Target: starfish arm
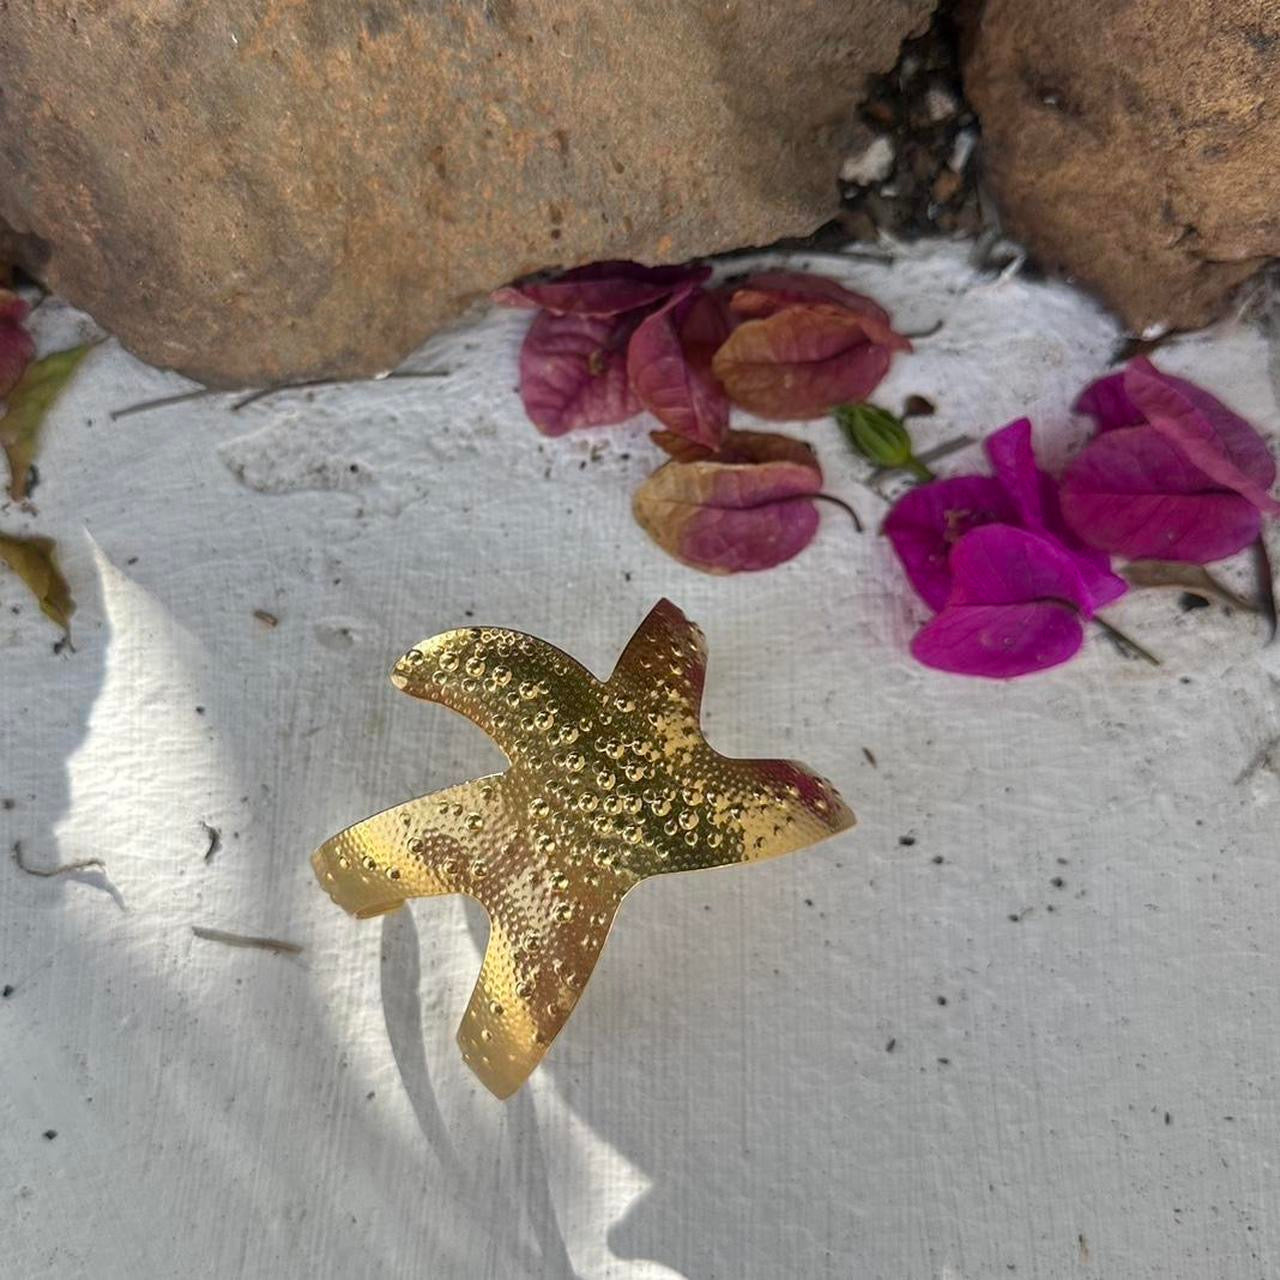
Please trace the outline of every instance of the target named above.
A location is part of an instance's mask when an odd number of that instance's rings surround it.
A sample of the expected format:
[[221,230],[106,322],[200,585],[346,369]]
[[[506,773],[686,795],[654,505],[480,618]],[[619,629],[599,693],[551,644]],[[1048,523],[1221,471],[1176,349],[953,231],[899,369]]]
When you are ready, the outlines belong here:
[[633,634],[617,663],[609,682],[610,688],[626,685],[637,691],[637,700],[653,701],[652,694],[656,691],[661,695],[668,713],[678,709],[697,727],[706,673],[706,640],[700,628],[688,620],[679,608],[665,598],[658,602]]
[[721,756],[702,743],[685,771],[685,785],[677,791],[655,852],[643,845],[629,863],[640,877],[759,861],[804,848],[854,826],[854,815],[831,784],[797,762],[784,760],[737,759]]
[[486,854],[494,839],[493,833],[505,827],[503,775],[493,775],[439,791],[390,808],[350,827],[326,841],[311,858],[318,879],[336,903],[355,916],[365,918],[397,909],[407,898],[475,891],[477,869],[483,879]]
[[443,633],[420,642],[397,662],[391,675],[393,685],[414,697],[442,704],[472,720],[514,761],[523,743],[563,731],[566,715],[582,703],[584,690],[600,689],[599,683],[583,666],[553,645],[524,633],[495,628],[470,627]]
[[749,862],[775,857],[810,846],[853,827],[856,823],[855,815],[840,795],[828,781],[794,760],[732,760],[750,782],[740,821],[741,855],[738,861]]
[[490,932],[481,971],[456,1036],[465,1062],[496,1097],[505,1098],[515,1092],[535,1069],[572,1012],[600,954],[617,909],[617,902],[578,903],[572,918],[548,919],[544,911],[538,911],[527,895],[505,894],[500,902],[489,902]]

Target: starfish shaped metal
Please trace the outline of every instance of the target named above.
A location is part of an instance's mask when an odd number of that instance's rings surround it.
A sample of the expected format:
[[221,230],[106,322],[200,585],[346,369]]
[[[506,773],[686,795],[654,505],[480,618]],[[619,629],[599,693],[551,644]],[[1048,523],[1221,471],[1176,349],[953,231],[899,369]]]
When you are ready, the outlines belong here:
[[544,641],[507,629],[472,627],[440,634],[410,649],[395,665],[391,682],[411,695],[448,706],[478,724],[509,757],[510,769],[407,802],[354,825],[324,843],[312,857],[317,875],[336,903],[360,918],[382,914],[417,896],[466,893],[480,901],[490,916],[490,934],[480,974],[458,1034],[464,1060],[495,1095],[507,1098],[526,1080],[572,1012],[595,965],[624,894],[647,876],[761,860],[801,848],[853,826],[854,816],[830,784],[793,761],[729,759],[710,748],[701,733],[699,715],[706,663],[703,633],[664,599],[637,629],[608,680],[602,683],[572,658]]

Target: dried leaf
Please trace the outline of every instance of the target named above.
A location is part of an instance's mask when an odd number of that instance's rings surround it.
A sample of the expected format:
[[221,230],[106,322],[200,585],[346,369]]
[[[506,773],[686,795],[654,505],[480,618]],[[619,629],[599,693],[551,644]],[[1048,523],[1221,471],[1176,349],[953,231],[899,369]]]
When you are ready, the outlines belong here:
[[839,402],[864,400],[887,372],[893,351],[910,348],[908,342],[874,319],[825,302],[789,306],[761,319],[751,319],[737,327],[716,354],[711,367],[733,402],[761,417],[776,420],[808,419],[823,415]]
[[494,303],[521,308],[539,308],[556,314],[605,317],[650,306],[663,300],[673,293],[705,282],[710,276],[710,268],[686,265],[650,267],[631,261],[618,260],[594,263],[568,271],[553,279],[528,281],[500,289],[491,296]]
[[1253,613],[1258,612],[1258,607],[1238,595],[1201,565],[1148,559],[1129,562],[1122,569],[1123,576],[1136,588],[1173,588],[1217,600],[1230,607]]
[[636,519],[656,543],[679,561],[705,572],[721,574],[769,568],[793,557],[813,540],[820,518],[811,498],[821,490],[822,474],[813,451],[803,442],[767,433],[729,432],[722,453],[715,458],[664,463],[637,491],[632,505]]
[[6,398],[19,380],[34,356],[35,344],[23,324],[29,312],[28,304],[6,289],[0,289],[0,399]]
[[718,299],[712,294],[701,290],[679,294],[640,323],[628,346],[627,368],[632,388],[642,404],[671,432],[712,449],[718,446],[729,426],[729,400],[710,368],[715,353],[729,333],[729,322]]
[[674,459],[684,462],[703,460],[716,456],[717,450],[672,432],[664,431],[656,431],[649,434],[653,443]]
[[0,446],[7,456],[10,472],[9,494],[17,501],[26,496],[31,464],[38,448],[40,430],[49,409],[93,344],[86,344],[52,354],[29,365],[7,397],[7,410],[0,420]]
[[58,568],[56,557],[56,544],[52,539],[40,536],[25,538],[0,534],[0,559],[7,563],[29,588],[45,615],[69,634],[69,620],[75,608],[68,584]]
[[526,336],[520,353],[520,390],[526,412],[541,432],[554,437],[574,429],[612,424],[626,420],[640,411],[641,405],[630,386],[627,371],[626,348],[640,318],[634,314],[610,316],[557,315],[544,311],[535,318]]
[[823,302],[841,307],[855,314],[866,316],[887,329],[890,325],[890,318],[887,312],[871,299],[846,289],[830,278],[801,272],[776,271],[757,274],[742,282],[733,293],[730,303],[731,310],[740,318],[764,318],[790,305]]

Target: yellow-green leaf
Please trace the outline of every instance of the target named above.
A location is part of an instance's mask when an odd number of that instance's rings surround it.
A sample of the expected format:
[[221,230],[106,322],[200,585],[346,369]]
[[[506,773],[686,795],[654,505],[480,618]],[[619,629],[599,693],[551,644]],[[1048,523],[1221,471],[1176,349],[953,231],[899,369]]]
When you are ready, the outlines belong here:
[[0,446],[7,456],[10,473],[9,493],[13,499],[20,500],[26,496],[32,461],[37,453],[40,429],[49,409],[93,344],[86,344],[52,354],[31,364],[6,398],[7,410],[0,420]]
[[7,563],[29,588],[46,615],[69,635],[69,620],[75,608],[68,584],[59,569],[56,560],[56,545],[53,539],[41,536],[24,538],[0,534],[0,559]]

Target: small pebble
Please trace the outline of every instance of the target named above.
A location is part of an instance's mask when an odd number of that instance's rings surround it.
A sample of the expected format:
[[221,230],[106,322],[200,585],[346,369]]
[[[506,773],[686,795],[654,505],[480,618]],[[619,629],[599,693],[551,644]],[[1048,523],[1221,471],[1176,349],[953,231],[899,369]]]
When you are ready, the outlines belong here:
[[844,161],[840,173],[841,180],[860,186],[872,186],[887,179],[893,170],[896,154],[894,142],[888,136],[880,135],[873,140],[860,155],[847,157]]

